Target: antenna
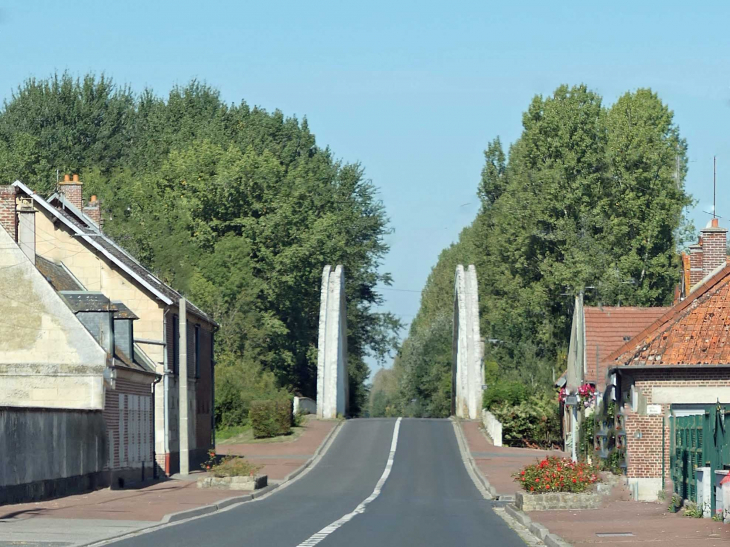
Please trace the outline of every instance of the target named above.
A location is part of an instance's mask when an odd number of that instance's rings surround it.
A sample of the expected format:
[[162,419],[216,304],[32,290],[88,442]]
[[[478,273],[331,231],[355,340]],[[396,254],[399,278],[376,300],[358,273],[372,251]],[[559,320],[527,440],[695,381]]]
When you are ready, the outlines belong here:
[[716,211],[716,156],[713,156],[713,218],[717,218]]

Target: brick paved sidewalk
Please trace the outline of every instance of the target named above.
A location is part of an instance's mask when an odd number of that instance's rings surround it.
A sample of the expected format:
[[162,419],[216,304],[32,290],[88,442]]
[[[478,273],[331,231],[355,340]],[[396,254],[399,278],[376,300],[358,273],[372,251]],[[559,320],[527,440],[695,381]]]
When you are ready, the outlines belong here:
[[217,447],[217,453],[221,455],[240,455],[245,456],[247,460],[264,466],[260,473],[268,475],[270,480],[281,480],[305,463],[314,453],[337,423],[337,421],[308,418],[304,431],[299,437],[292,441],[264,443],[226,444]]
[[[674,514],[668,513],[666,504],[616,500],[610,500],[602,509],[575,511],[551,511],[529,512],[530,518],[548,528],[550,532],[558,535],[575,547],[593,545],[623,545],[627,547],[658,545],[662,547],[717,547],[730,545],[730,526],[707,519],[698,519],[686,517],[680,513]],[[604,534],[632,534],[606,536]]]
[[547,455],[563,457],[568,455],[560,451],[548,450],[537,450],[524,448],[496,447],[490,442],[480,428],[480,423],[476,421],[462,421],[460,424],[464,433],[470,451],[478,468],[500,495],[513,495],[519,488],[510,476],[521,469],[526,465],[542,459]]
[[[139,488],[132,487],[121,490],[107,489],[41,502],[0,506],[0,523],[4,524],[13,521],[43,518],[66,519],[89,519],[157,522],[168,514],[212,504],[225,499],[246,493],[236,491],[199,489],[194,480],[203,473],[192,473],[190,480],[174,479],[145,484]],[[301,435],[292,442],[267,443],[255,443],[239,445],[227,445],[222,452],[250,457],[252,461],[263,464],[262,473],[267,474],[274,481],[283,479],[286,475],[300,467],[313,455],[337,422],[310,419]],[[0,542],[4,540],[0,526]]]
[[[630,501],[627,490],[617,487],[601,509],[574,511],[535,511],[527,513],[532,520],[548,528],[550,532],[559,536],[576,547],[599,545],[622,545],[627,547],[657,545],[664,547],[725,547],[730,545],[730,526],[707,519],[685,518],[681,513],[673,514],[667,512],[667,503],[647,503]],[[527,464],[546,455],[568,456],[563,452],[496,447],[488,440],[480,429],[478,422],[461,422],[469,448],[480,470],[500,494],[513,494],[518,488],[510,475]]]

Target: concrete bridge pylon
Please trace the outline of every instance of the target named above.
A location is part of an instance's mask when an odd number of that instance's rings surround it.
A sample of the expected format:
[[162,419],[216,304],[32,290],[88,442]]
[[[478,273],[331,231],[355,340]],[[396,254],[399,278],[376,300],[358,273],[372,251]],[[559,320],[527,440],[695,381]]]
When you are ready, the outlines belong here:
[[475,266],[469,265],[466,270],[462,264],[456,267],[454,299],[454,313],[452,357],[452,414],[460,418],[469,419],[479,419],[481,415],[484,376],[483,361],[483,343],[480,336],[478,286]]
[[347,324],[344,267],[338,264],[334,269],[328,265],[324,267],[322,278],[319,326],[317,372],[317,417],[325,419],[332,419],[347,415],[349,404],[349,389],[347,361]]

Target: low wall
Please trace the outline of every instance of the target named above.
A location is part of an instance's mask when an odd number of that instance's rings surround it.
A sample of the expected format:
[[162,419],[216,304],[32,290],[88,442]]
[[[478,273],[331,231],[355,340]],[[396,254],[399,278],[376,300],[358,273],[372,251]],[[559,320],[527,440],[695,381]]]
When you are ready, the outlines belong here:
[[490,436],[495,446],[502,446],[502,425],[493,414],[486,410],[482,410],[482,422],[488,435]]
[[552,493],[532,494],[524,492],[517,492],[515,496],[515,506],[522,511],[576,510],[583,509],[596,509],[601,507],[602,499],[602,495],[596,491],[580,493]]
[[316,403],[313,399],[306,397],[293,397],[293,411],[295,415],[300,411],[304,414],[317,414],[317,408]]
[[62,496],[109,486],[109,471],[105,469],[108,459],[108,453],[105,423],[101,411],[0,407],[0,439],[4,448],[2,465],[0,465],[0,504],[26,502]]

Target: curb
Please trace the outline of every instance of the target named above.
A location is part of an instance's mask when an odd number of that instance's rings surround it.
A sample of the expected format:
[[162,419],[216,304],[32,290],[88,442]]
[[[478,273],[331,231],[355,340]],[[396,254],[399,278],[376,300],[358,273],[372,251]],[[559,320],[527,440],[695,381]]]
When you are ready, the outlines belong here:
[[331,445],[337,433],[346,421],[341,419],[322,441],[312,457],[301,466],[287,475],[282,481],[267,486],[249,494],[241,495],[225,499],[213,504],[168,514],[163,517],[160,521],[152,523],[149,527],[143,528],[134,532],[128,532],[115,536],[78,545],[78,547],[87,547],[105,545],[143,533],[150,532],[167,525],[211,514],[241,503],[249,502],[267,496],[280,487],[287,486],[319,460]]
[[486,499],[498,500],[500,497],[496,490],[482,474],[478,468],[472,456],[459,421],[459,420],[451,416],[452,424],[455,430],[458,445],[464,462],[467,468],[467,471],[477,486],[482,492]]
[[550,533],[546,527],[540,524],[535,522],[526,514],[512,505],[508,504],[505,508],[506,513],[523,525],[529,532],[539,540],[544,542],[547,547],[572,547],[570,544],[555,534]]

